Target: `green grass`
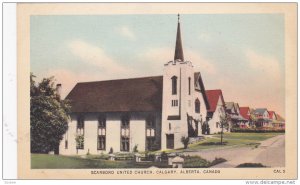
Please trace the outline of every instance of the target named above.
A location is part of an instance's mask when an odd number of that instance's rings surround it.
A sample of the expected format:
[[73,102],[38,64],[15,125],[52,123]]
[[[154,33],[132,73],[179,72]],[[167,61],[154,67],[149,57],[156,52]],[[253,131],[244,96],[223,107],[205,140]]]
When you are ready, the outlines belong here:
[[220,134],[217,134],[210,138],[206,138],[205,140],[189,145],[188,149],[191,150],[208,149],[226,147],[231,147],[248,146],[257,147],[259,144],[259,142],[270,138],[279,135],[283,134],[281,133],[225,133],[223,136],[223,145],[221,145],[220,140]]
[[113,161],[94,159],[84,159],[79,157],[69,156],[54,155],[42,154],[31,154],[31,168],[34,169],[76,169],[81,168],[79,169],[90,168],[126,168],[132,166],[129,162],[125,161]]
[[[92,169],[97,168],[101,169],[110,168],[114,169],[115,168],[148,168],[152,166],[155,166],[159,168],[171,168],[171,166],[168,166],[167,161],[157,163],[155,162],[142,162],[136,163],[131,160],[123,161],[113,161],[98,159],[94,156],[86,156],[89,158],[81,158],[78,156],[63,156],[59,155],[37,154],[31,154],[31,168],[34,169]],[[219,163],[224,161],[215,161],[211,162],[204,159],[198,156],[186,156],[183,166],[185,168],[205,168],[211,166],[215,162]]]

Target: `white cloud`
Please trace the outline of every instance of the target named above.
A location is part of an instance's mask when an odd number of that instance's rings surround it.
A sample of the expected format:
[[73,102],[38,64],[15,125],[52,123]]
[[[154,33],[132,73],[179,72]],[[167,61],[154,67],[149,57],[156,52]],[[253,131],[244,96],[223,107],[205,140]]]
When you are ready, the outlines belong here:
[[118,31],[120,35],[128,39],[132,40],[136,40],[136,37],[134,33],[130,28],[126,26],[121,26],[123,27],[120,27]]
[[130,73],[130,69],[127,68],[119,64],[101,48],[88,43],[82,40],[74,40],[68,43],[68,47],[73,55],[80,58],[82,62],[84,62],[88,65],[92,65],[97,67],[104,73],[111,73],[113,70],[115,73],[119,73],[126,74]]
[[[43,75],[46,77],[54,76],[56,81],[56,83],[61,83],[62,85],[62,98],[65,98],[67,95],[78,82],[95,81],[99,80],[104,78],[104,76],[100,76],[101,74],[95,75],[84,73],[76,73],[71,71],[67,69],[57,69],[53,70],[49,70]],[[37,80],[40,81],[40,79]]]
[[252,69],[264,76],[273,79],[278,79],[281,77],[282,73],[280,67],[279,61],[274,57],[271,56],[261,55],[252,50],[247,50],[245,53],[247,60],[248,58],[249,65]]
[[198,39],[202,41],[210,41],[211,39],[211,35],[208,33],[203,32],[198,35]]

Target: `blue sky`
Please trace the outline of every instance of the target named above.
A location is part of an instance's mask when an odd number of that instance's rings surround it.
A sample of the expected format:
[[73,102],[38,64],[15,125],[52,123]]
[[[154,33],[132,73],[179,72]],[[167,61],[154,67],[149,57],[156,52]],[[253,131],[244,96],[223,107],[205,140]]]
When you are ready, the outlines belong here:
[[[54,75],[59,83],[63,83],[63,96],[67,94],[77,82],[86,81],[98,81],[110,79],[126,78],[146,76],[162,75],[163,64],[173,59],[177,24],[177,15],[154,15],[148,14],[146,15],[112,15],[78,16],[70,15],[31,16],[31,61],[31,71],[40,78]],[[266,107],[284,115],[284,16],[280,14],[183,14],[181,18],[181,29],[185,59],[192,61],[196,71],[201,71],[206,89],[222,89],[226,101],[237,101],[241,106]]]

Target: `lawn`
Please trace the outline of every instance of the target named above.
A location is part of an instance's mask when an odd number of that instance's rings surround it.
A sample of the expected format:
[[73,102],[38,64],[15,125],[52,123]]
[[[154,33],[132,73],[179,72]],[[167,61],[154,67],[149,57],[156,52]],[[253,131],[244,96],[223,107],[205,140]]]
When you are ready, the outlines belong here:
[[[60,155],[38,154],[31,154],[31,168],[34,169],[93,169],[97,168],[102,169],[112,168],[110,169],[119,168],[148,168],[154,166],[161,168],[170,168],[172,167],[167,165],[167,161],[163,162],[142,162],[136,163],[132,160],[116,161],[112,161],[101,159],[96,159],[96,156],[86,158],[82,158],[78,156],[64,156]],[[198,156],[185,156],[184,168],[206,168],[216,163],[224,162],[224,159],[217,159],[211,162],[204,159]]]
[[189,145],[188,150],[210,149],[218,147],[226,147],[230,146],[234,147],[245,146],[250,146],[257,147],[259,144],[259,142],[270,138],[279,135],[283,134],[281,133],[225,133],[223,136],[223,145],[220,144],[220,134],[213,135],[213,136],[197,143],[196,143]]

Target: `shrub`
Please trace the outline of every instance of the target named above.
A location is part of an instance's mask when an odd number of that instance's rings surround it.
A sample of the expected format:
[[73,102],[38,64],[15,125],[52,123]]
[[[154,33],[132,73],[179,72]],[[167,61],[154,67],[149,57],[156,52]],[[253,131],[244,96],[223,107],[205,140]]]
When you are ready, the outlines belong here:
[[265,166],[260,163],[244,163],[239,165],[235,168],[242,168],[257,167],[267,167]]
[[189,137],[182,136],[181,141],[183,143],[184,147],[185,150],[188,146],[189,141]]
[[133,152],[136,153],[138,152],[138,145],[135,145],[133,148]]
[[199,168],[203,167],[202,168],[210,166],[210,162],[204,159],[199,156],[185,156],[184,158],[184,162],[183,167],[186,168]]
[[209,166],[213,166],[218,164],[221,163],[228,161],[227,160],[223,158],[215,158],[210,164]]
[[113,148],[111,147],[109,151],[109,154],[112,154],[113,152]]

